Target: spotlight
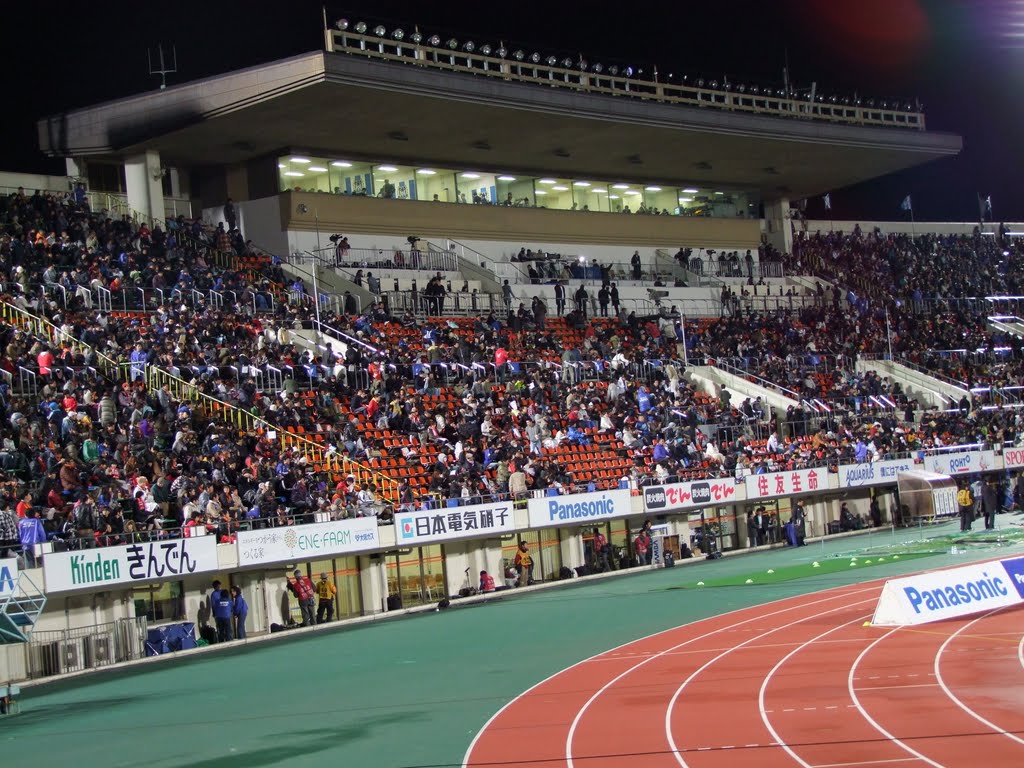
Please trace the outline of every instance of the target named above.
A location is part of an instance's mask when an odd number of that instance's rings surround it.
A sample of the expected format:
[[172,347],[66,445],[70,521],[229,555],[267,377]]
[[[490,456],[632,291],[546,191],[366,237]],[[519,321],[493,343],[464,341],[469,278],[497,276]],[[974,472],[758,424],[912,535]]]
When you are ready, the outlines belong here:
[[481,47],[480,51],[483,56],[490,56],[492,52],[492,47],[488,44],[486,44]]
[[737,87],[737,91],[741,94],[745,93],[747,87],[743,84],[739,84]]
[[518,48],[513,54],[513,58],[518,61],[523,61],[525,57],[524,51]]
[[417,31],[410,35],[410,40],[413,44],[418,45],[422,42],[423,38],[422,34]]
[[471,41],[467,41],[463,47],[466,52],[471,53],[475,50],[475,44]]
[[731,91],[732,87],[731,83],[725,82],[723,85],[723,90],[728,91],[726,92]]
[[535,52],[530,55],[530,61],[535,64],[539,63],[541,59],[540,54]]
[[355,29],[356,33],[361,34],[365,34],[367,30],[367,24],[361,21],[356,24]]
[[697,87],[699,88],[703,88],[705,84],[703,78],[701,78],[697,80]]
[[866,103],[866,107],[872,108],[876,105],[874,99],[868,99]]
[[549,56],[546,61],[546,63],[550,66],[554,66],[557,64],[557,60],[555,56]]
[[458,39],[452,38],[447,41],[447,46],[452,50],[456,50],[458,47]]
[[578,65],[581,71],[587,71],[588,67],[588,63],[585,59],[580,59],[578,63]]
[[435,34],[429,38],[428,43],[431,47],[439,47],[441,43],[441,40],[439,36]]
[[507,57],[508,51],[502,44],[496,51],[498,57],[503,59]]
[[859,98],[855,98],[854,103],[854,105],[858,107],[862,105],[862,100]]
[[373,29],[375,36],[382,37],[386,35],[386,28],[382,25],[378,25]]
[[759,95],[760,94],[760,90],[759,86],[756,86],[756,85],[751,87],[751,94],[755,95]]
[[565,68],[571,68],[573,63],[571,58],[567,57],[562,61],[562,63]]
[[614,76],[618,76],[619,72],[619,69],[617,65],[611,65],[609,68],[609,72],[614,78]]
[[397,41],[402,41],[404,38],[404,31],[400,28],[396,28],[392,33],[392,38]]
[[829,103],[836,104],[838,100],[836,96],[832,95],[829,99]]
[[349,21],[346,19],[340,19],[335,24],[336,28],[340,31],[346,31],[349,27]]
[[882,101],[881,104],[881,108],[883,109],[887,109],[890,107],[889,106],[888,102],[884,101]]
[[599,62],[594,64],[593,69],[593,70],[596,74],[600,74],[603,70],[603,65]]
[[623,73],[626,78],[630,78],[634,74],[634,70],[631,66],[627,66],[623,71]]

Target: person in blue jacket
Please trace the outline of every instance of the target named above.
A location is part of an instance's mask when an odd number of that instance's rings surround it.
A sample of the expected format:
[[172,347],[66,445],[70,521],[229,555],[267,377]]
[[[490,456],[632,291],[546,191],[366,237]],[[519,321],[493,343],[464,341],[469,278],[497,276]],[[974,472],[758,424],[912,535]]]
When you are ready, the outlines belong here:
[[29,509],[25,517],[18,521],[18,533],[27,567],[34,568],[38,565],[33,545],[45,543],[47,539],[45,530],[42,523],[38,518],[38,510]]
[[244,640],[246,636],[245,624],[247,619],[248,607],[241,590],[239,586],[231,586],[231,592],[233,607],[233,612],[235,624],[235,637],[240,640]]
[[213,581],[210,598],[211,610],[216,623],[218,642],[227,642],[233,639],[232,627],[233,611],[233,604],[230,593],[225,589],[221,589],[221,581]]

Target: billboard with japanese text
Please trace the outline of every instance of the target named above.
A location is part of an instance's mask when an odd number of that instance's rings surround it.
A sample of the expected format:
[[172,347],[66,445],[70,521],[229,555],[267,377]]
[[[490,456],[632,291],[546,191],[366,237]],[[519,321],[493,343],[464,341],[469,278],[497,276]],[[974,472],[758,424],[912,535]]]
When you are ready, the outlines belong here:
[[289,526],[249,531],[238,531],[237,536],[238,558],[240,566],[285,562],[289,563],[312,560],[378,549],[380,545],[377,517],[365,517],[295,526]]
[[747,476],[745,480],[747,500],[749,501],[824,491],[828,490],[828,483],[827,468],[818,468],[761,474]]
[[644,509],[649,512],[668,512],[724,503],[730,503],[740,500],[737,491],[742,489],[733,478],[727,478],[643,487]]
[[489,534],[500,535],[513,532],[515,528],[512,501],[476,505],[448,507],[440,509],[403,511],[395,513],[396,542],[400,546],[446,541],[460,538],[481,537]]

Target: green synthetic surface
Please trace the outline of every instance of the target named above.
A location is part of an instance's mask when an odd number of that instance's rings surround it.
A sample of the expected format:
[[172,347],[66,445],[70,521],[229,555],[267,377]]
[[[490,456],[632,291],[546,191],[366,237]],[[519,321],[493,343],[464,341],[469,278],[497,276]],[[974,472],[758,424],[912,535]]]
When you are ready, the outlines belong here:
[[[84,768],[145,765],[149,768],[257,768],[261,766],[356,766],[363,768],[460,765],[471,738],[498,708],[537,682],[578,661],[640,637],[726,611],[859,581],[1021,552],[1020,546],[877,564],[868,569],[848,568],[784,582],[703,590],[666,589],[692,577],[721,579],[773,568],[778,570],[883,545],[884,534],[871,534],[793,549],[767,551],[639,573],[616,579],[578,582],[562,588],[497,599],[477,606],[452,609],[314,634],[293,633],[273,642],[151,664],[140,669],[94,675],[78,681],[30,688],[22,696],[23,714],[0,719],[4,765]],[[922,539],[943,531],[921,532]],[[530,738],[526,732],[509,738]]]
[[[667,587],[667,589],[709,589],[715,587],[749,586],[773,584],[812,577],[819,577],[853,569],[866,570],[891,562],[910,561],[933,556],[937,553],[920,552],[911,554],[869,557],[830,557],[789,566],[771,567],[761,570],[713,578],[705,578],[695,574],[687,574],[692,577],[680,584]],[[869,573],[862,577],[866,580],[874,577]],[[926,564],[918,568],[928,568]]]

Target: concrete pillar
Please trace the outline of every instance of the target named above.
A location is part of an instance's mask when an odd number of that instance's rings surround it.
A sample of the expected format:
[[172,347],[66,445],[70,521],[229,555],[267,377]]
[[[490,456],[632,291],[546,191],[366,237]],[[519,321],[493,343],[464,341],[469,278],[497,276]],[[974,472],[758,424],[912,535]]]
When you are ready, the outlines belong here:
[[87,167],[86,162],[83,158],[65,157],[66,167],[66,174],[69,178],[87,180]]
[[779,198],[779,199],[765,203],[765,214],[767,235],[769,243],[782,253],[792,253],[793,239],[791,221],[789,217],[790,207],[788,198]]
[[161,164],[159,153],[151,150],[141,154],[126,158],[124,163],[128,204],[131,209],[151,219],[163,220],[165,214]]

